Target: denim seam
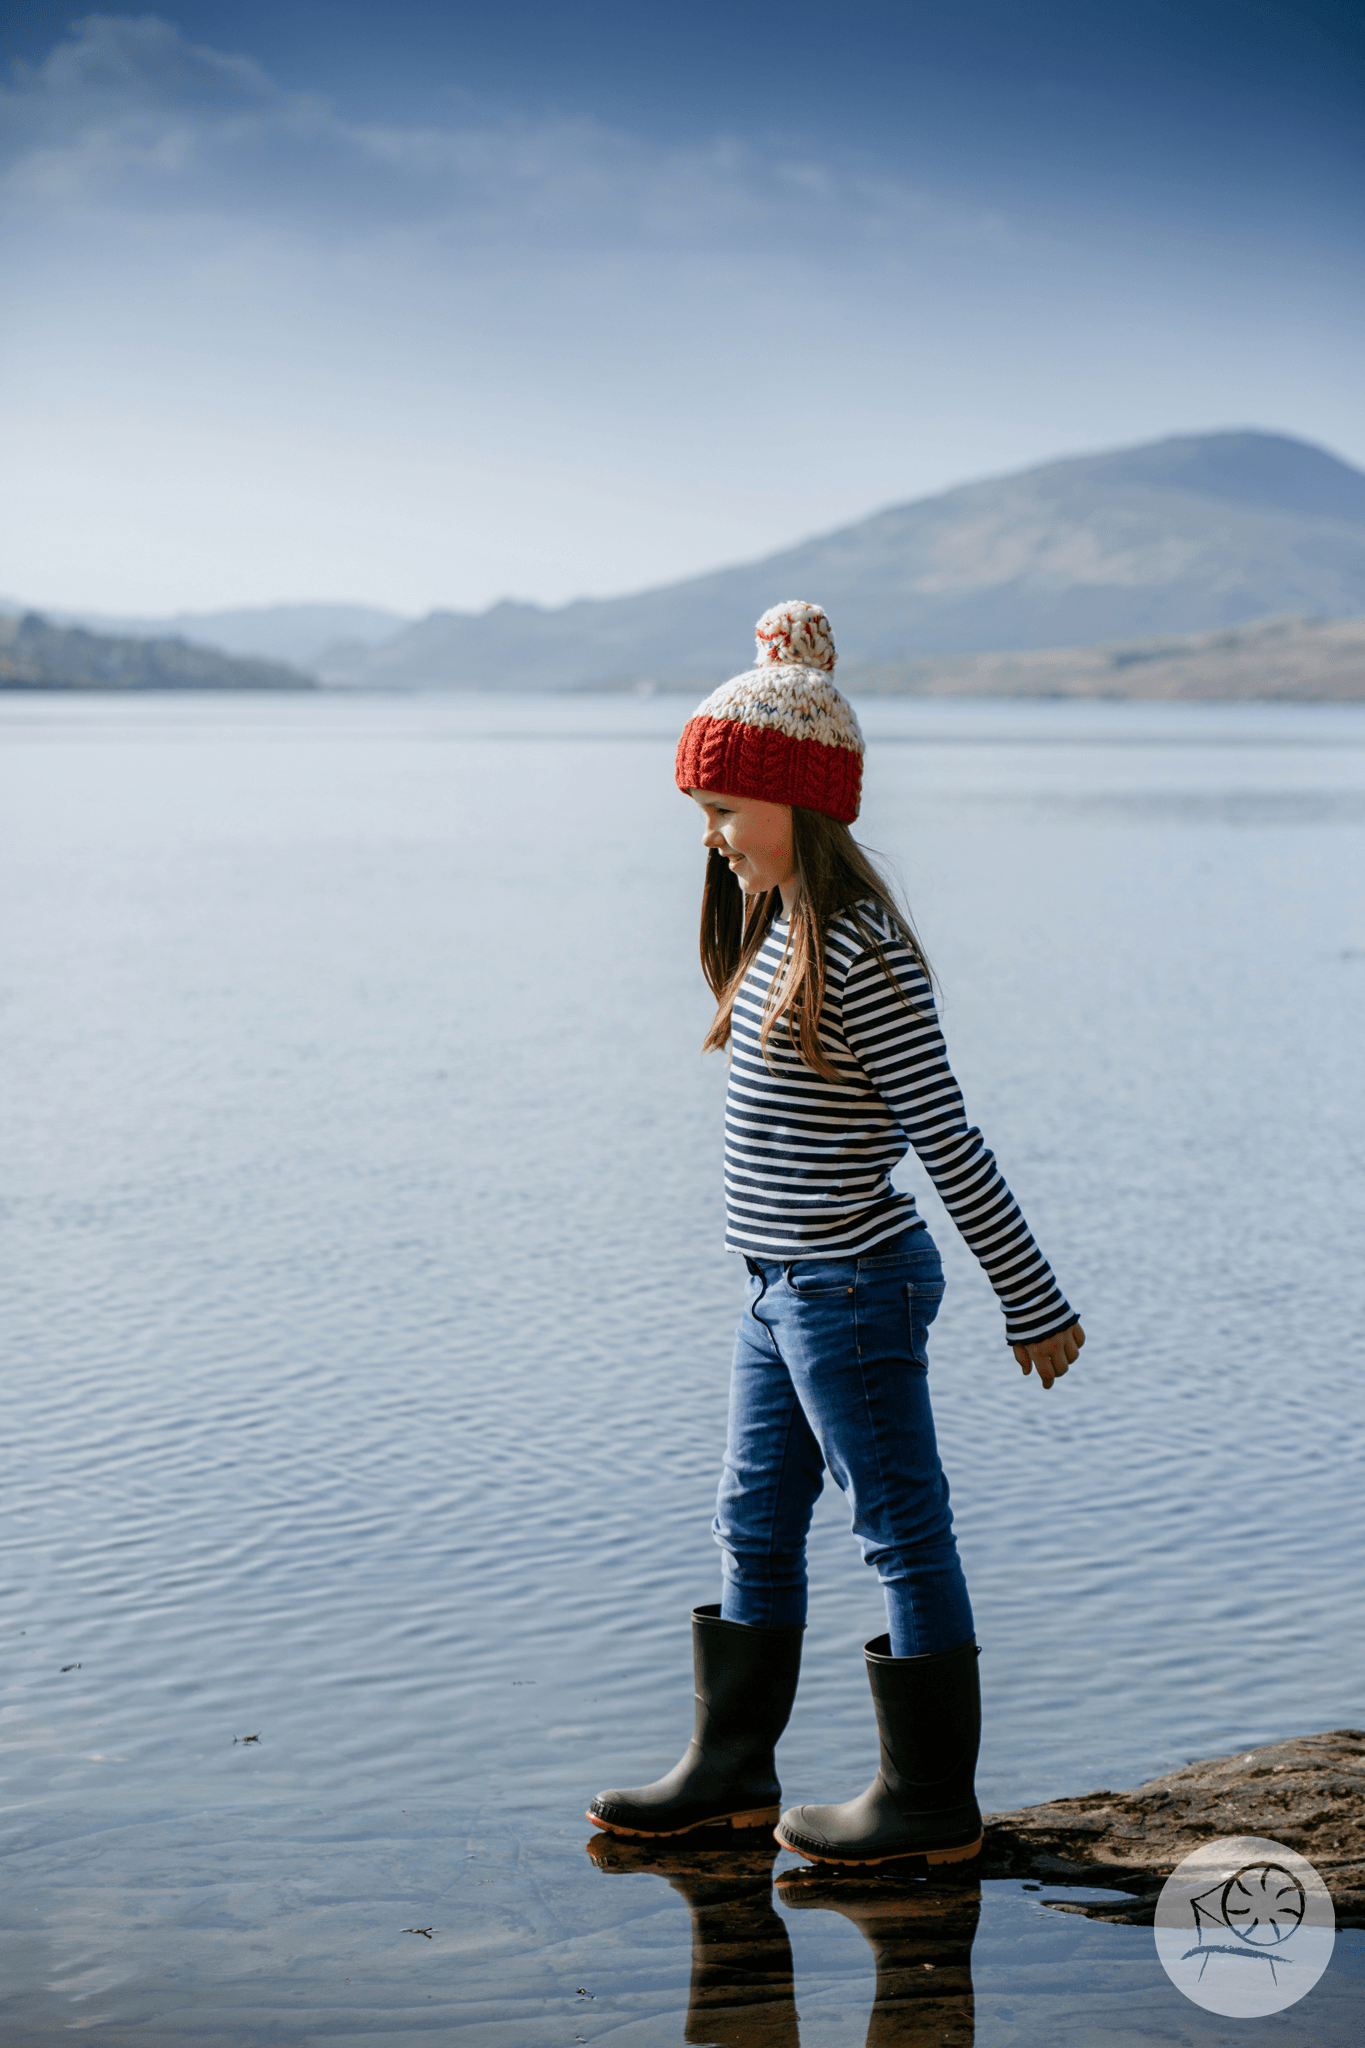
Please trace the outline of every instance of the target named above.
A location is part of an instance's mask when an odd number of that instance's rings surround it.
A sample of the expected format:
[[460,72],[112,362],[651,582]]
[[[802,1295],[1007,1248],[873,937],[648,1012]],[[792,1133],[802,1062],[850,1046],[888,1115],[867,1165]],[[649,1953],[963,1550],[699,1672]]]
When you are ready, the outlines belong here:
[[[854,1319],[856,1352],[865,1410],[869,1425],[871,1445],[876,1461],[880,1494],[878,1519],[886,1518],[888,1525],[887,1534],[893,1533],[889,1511],[891,1506],[891,1493],[887,1481],[881,1454],[882,1444],[874,1413],[874,1406],[869,1389],[862,1345],[862,1325],[859,1310],[858,1295],[854,1294]],[[876,1575],[881,1584],[881,1575],[879,1570]]]
[[770,1290],[770,1282],[763,1276],[761,1292],[747,1306],[746,1312],[752,1322],[764,1331],[769,1346],[774,1356],[785,1366],[772,1329],[756,1312],[759,1302],[766,1298]]
[[[795,1385],[788,1370],[788,1383],[791,1390],[791,1405],[785,1430],[782,1457],[777,1470],[777,1481],[773,1499],[773,1511],[769,1519],[767,1538],[767,1559],[769,1574],[768,1595],[770,1619],[775,1593],[772,1581],[772,1560],[775,1550],[775,1525],[778,1505],[783,1497],[783,1483],[790,1455],[791,1440],[796,1415],[804,1415]],[[802,1538],[802,1553],[804,1558],[806,1547],[806,1537]]]
[[[822,1475],[828,1467],[820,1440],[804,1410],[790,1369],[782,1356],[774,1332],[757,1317],[753,1317],[765,1330],[774,1355],[785,1376],[790,1399],[787,1421],[784,1430],[782,1456],[775,1469],[771,1511],[767,1519],[764,1557],[768,1570],[767,1592],[767,1625],[771,1626],[776,1592],[772,1572],[772,1561],[776,1551],[776,1523],[784,1489],[784,1479],[789,1466],[792,1437],[798,1415],[810,1432],[820,1457]],[[804,1561],[810,1521],[809,1515],[801,1546]],[[746,1552],[746,1560],[752,1561],[752,1553]],[[764,1294],[769,1290],[765,1281]]]

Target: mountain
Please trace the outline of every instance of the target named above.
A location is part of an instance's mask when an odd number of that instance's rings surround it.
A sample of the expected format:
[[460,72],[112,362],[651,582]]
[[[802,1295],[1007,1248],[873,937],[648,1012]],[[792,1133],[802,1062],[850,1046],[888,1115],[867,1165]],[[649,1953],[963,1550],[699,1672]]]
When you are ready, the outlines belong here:
[[[405,616],[375,607],[344,603],[294,603],[203,612],[182,612],[165,616],[131,616],[52,610],[44,614],[54,625],[83,627],[97,633],[126,638],[178,639],[222,652],[311,668],[324,651],[340,640],[362,647],[393,636],[412,622]],[[31,608],[0,598],[0,614],[18,614]]]
[[1365,617],[1327,622],[1282,616],[1206,634],[1090,647],[929,656],[884,663],[854,661],[839,668],[840,683],[855,697],[893,693],[944,696],[1078,697],[1199,701],[1277,701],[1360,702],[1365,700]]
[[317,687],[315,679],[295,669],[254,659],[235,658],[174,639],[147,639],[98,635],[83,629],[55,626],[36,613],[0,617],[0,689],[70,689],[147,690],[164,689],[311,690]]
[[338,645],[319,658],[316,671],[327,681],[374,686],[557,690],[649,683],[697,688],[723,679],[751,658],[753,621],[770,603],[797,595],[829,609],[841,654],[851,662],[883,663],[936,654],[1027,650],[1206,632],[1284,613],[1324,619],[1365,613],[1365,475],[1318,447],[1283,436],[1246,431],[1184,437],[1050,464],[896,507],[761,560],[625,598],[580,601],[555,609],[505,601],[480,614],[438,611],[375,646]]

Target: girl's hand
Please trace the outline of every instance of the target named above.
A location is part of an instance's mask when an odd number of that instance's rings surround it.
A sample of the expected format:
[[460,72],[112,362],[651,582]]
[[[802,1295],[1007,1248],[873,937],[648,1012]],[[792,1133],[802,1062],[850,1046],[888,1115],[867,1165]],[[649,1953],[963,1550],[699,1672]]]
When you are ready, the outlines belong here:
[[1085,1341],[1083,1327],[1077,1322],[1059,1334],[1037,1343],[1012,1346],[1013,1352],[1025,1376],[1036,1368],[1044,1389],[1051,1389],[1054,1379],[1065,1375],[1070,1364],[1075,1362]]

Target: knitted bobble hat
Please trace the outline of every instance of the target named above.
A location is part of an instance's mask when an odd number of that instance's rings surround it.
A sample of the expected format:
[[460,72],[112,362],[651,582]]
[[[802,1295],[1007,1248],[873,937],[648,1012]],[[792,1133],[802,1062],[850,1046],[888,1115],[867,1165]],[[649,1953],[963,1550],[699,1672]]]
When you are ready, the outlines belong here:
[[821,606],[790,600],[771,608],[757,621],[757,665],[727,681],[700,704],[684,728],[676,751],[675,776],[679,788],[751,797],[821,812],[847,824],[858,815],[864,742],[853,709],[831,680],[837,656],[829,623]]

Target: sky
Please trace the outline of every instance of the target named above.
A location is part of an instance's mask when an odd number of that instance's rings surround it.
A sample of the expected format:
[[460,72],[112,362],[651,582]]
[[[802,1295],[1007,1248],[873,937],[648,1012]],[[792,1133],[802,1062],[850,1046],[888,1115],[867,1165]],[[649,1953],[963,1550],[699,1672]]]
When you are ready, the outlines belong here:
[[405,612],[624,592],[759,555],[892,503],[1046,459],[1178,433],[1248,425],[1298,434],[1365,466],[1365,11],[1356,0],[1186,0],[1170,5],[977,0],[562,5],[256,0],[94,16],[4,0],[0,19],[0,593],[36,605],[135,614],[295,600],[355,600]]

